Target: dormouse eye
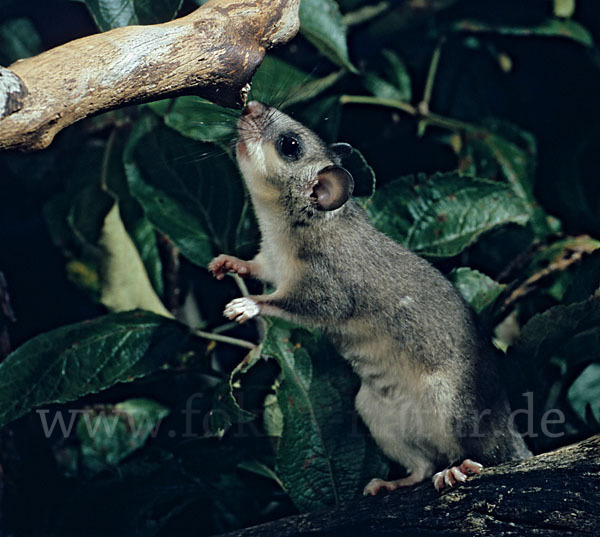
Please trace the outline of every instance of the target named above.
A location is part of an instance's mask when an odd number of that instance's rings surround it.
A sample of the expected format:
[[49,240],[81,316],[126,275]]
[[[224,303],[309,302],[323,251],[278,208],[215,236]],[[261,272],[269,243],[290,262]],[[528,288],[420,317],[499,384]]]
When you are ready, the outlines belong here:
[[300,141],[297,137],[291,134],[284,134],[278,138],[276,146],[278,151],[285,159],[290,160],[298,160],[302,153],[302,149]]

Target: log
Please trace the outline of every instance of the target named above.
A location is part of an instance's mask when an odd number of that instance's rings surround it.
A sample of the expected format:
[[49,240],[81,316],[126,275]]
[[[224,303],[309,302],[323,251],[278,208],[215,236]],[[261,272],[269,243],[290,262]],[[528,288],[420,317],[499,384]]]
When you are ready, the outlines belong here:
[[471,476],[466,483],[441,494],[437,493],[430,482],[411,488],[398,490],[383,496],[365,498],[324,511],[298,515],[227,534],[227,537],[266,537],[317,536],[372,537],[403,536],[411,537],[462,536],[478,536],[557,537],[600,536],[600,434],[576,444],[518,462],[512,462],[485,469],[479,476]]
[[185,94],[201,96],[223,106],[242,108],[249,91],[251,78],[264,57],[266,50],[290,40],[299,30],[298,8],[300,0],[211,0],[187,16],[163,24],[123,27],[75,40],[30,58],[19,60],[6,69],[0,69],[0,149],[37,150],[48,146],[61,129],[87,116],[127,105]]

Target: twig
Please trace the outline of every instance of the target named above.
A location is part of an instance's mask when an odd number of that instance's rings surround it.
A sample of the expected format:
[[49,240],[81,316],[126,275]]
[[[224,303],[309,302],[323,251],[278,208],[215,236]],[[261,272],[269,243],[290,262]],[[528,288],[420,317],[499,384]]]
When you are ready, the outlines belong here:
[[391,3],[387,1],[382,1],[374,5],[367,5],[346,14],[342,18],[343,23],[347,26],[351,26],[358,25],[371,20],[382,14],[390,8]]
[[206,332],[201,330],[195,330],[193,333],[201,338],[213,341],[225,343],[249,349],[253,349],[256,348],[256,345],[248,341],[223,335],[210,332]]
[[433,53],[428,72],[423,97],[419,107],[423,106],[425,110],[429,111],[429,104],[432,96],[433,86],[438,68],[441,55],[441,50],[445,39],[441,38]]
[[237,274],[235,273],[231,273],[231,274],[235,281],[240,291],[244,297],[249,296],[249,292],[247,287],[245,283],[241,277]]
[[340,98],[340,104],[363,104],[388,107],[400,110],[413,117],[424,120],[429,124],[455,131],[482,131],[481,127],[454,119],[435,114],[427,110],[420,110],[411,104],[394,99],[366,96],[342,95]]
[[235,327],[238,326],[238,322],[233,321],[217,327],[213,329],[212,333],[215,334],[220,334],[224,332],[226,332]]

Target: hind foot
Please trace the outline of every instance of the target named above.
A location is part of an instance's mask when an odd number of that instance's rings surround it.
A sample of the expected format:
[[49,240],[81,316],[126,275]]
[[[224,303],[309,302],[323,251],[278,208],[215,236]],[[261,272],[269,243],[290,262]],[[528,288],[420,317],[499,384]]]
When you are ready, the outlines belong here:
[[386,481],[381,479],[375,478],[368,483],[363,490],[363,495],[367,496],[368,495],[375,496],[383,489],[389,491],[393,491],[399,488],[411,486],[421,482],[426,476],[420,472],[414,472],[406,477],[391,481]]
[[458,483],[465,482],[469,473],[475,474],[479,474],[483,468],[481,464],[471,460],[472,459],[465,459],[461,465],[449,468],[435,474],[432,479],[434,486],[437,491],[440,491],[447,487],[452,487]]

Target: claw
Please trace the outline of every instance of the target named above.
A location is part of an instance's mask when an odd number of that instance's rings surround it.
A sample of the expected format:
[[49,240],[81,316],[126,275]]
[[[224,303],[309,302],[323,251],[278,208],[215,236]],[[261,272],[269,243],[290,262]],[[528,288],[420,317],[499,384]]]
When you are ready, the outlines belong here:
[[458,483],[456,482],[464,483],[467,479],[468,473],[479,474],[484,466],[470,459],[465,459],[460,465],[449,468],[435,474],[432,479],[435,489],[439,491],[447,487],[452,487]]
[[231,320],[235,320],[239,323],[242,323],[256,316],[260,313],[260,309],[257,303],[249,297],[244,297],[235,299],[225,306],[224,316]]

